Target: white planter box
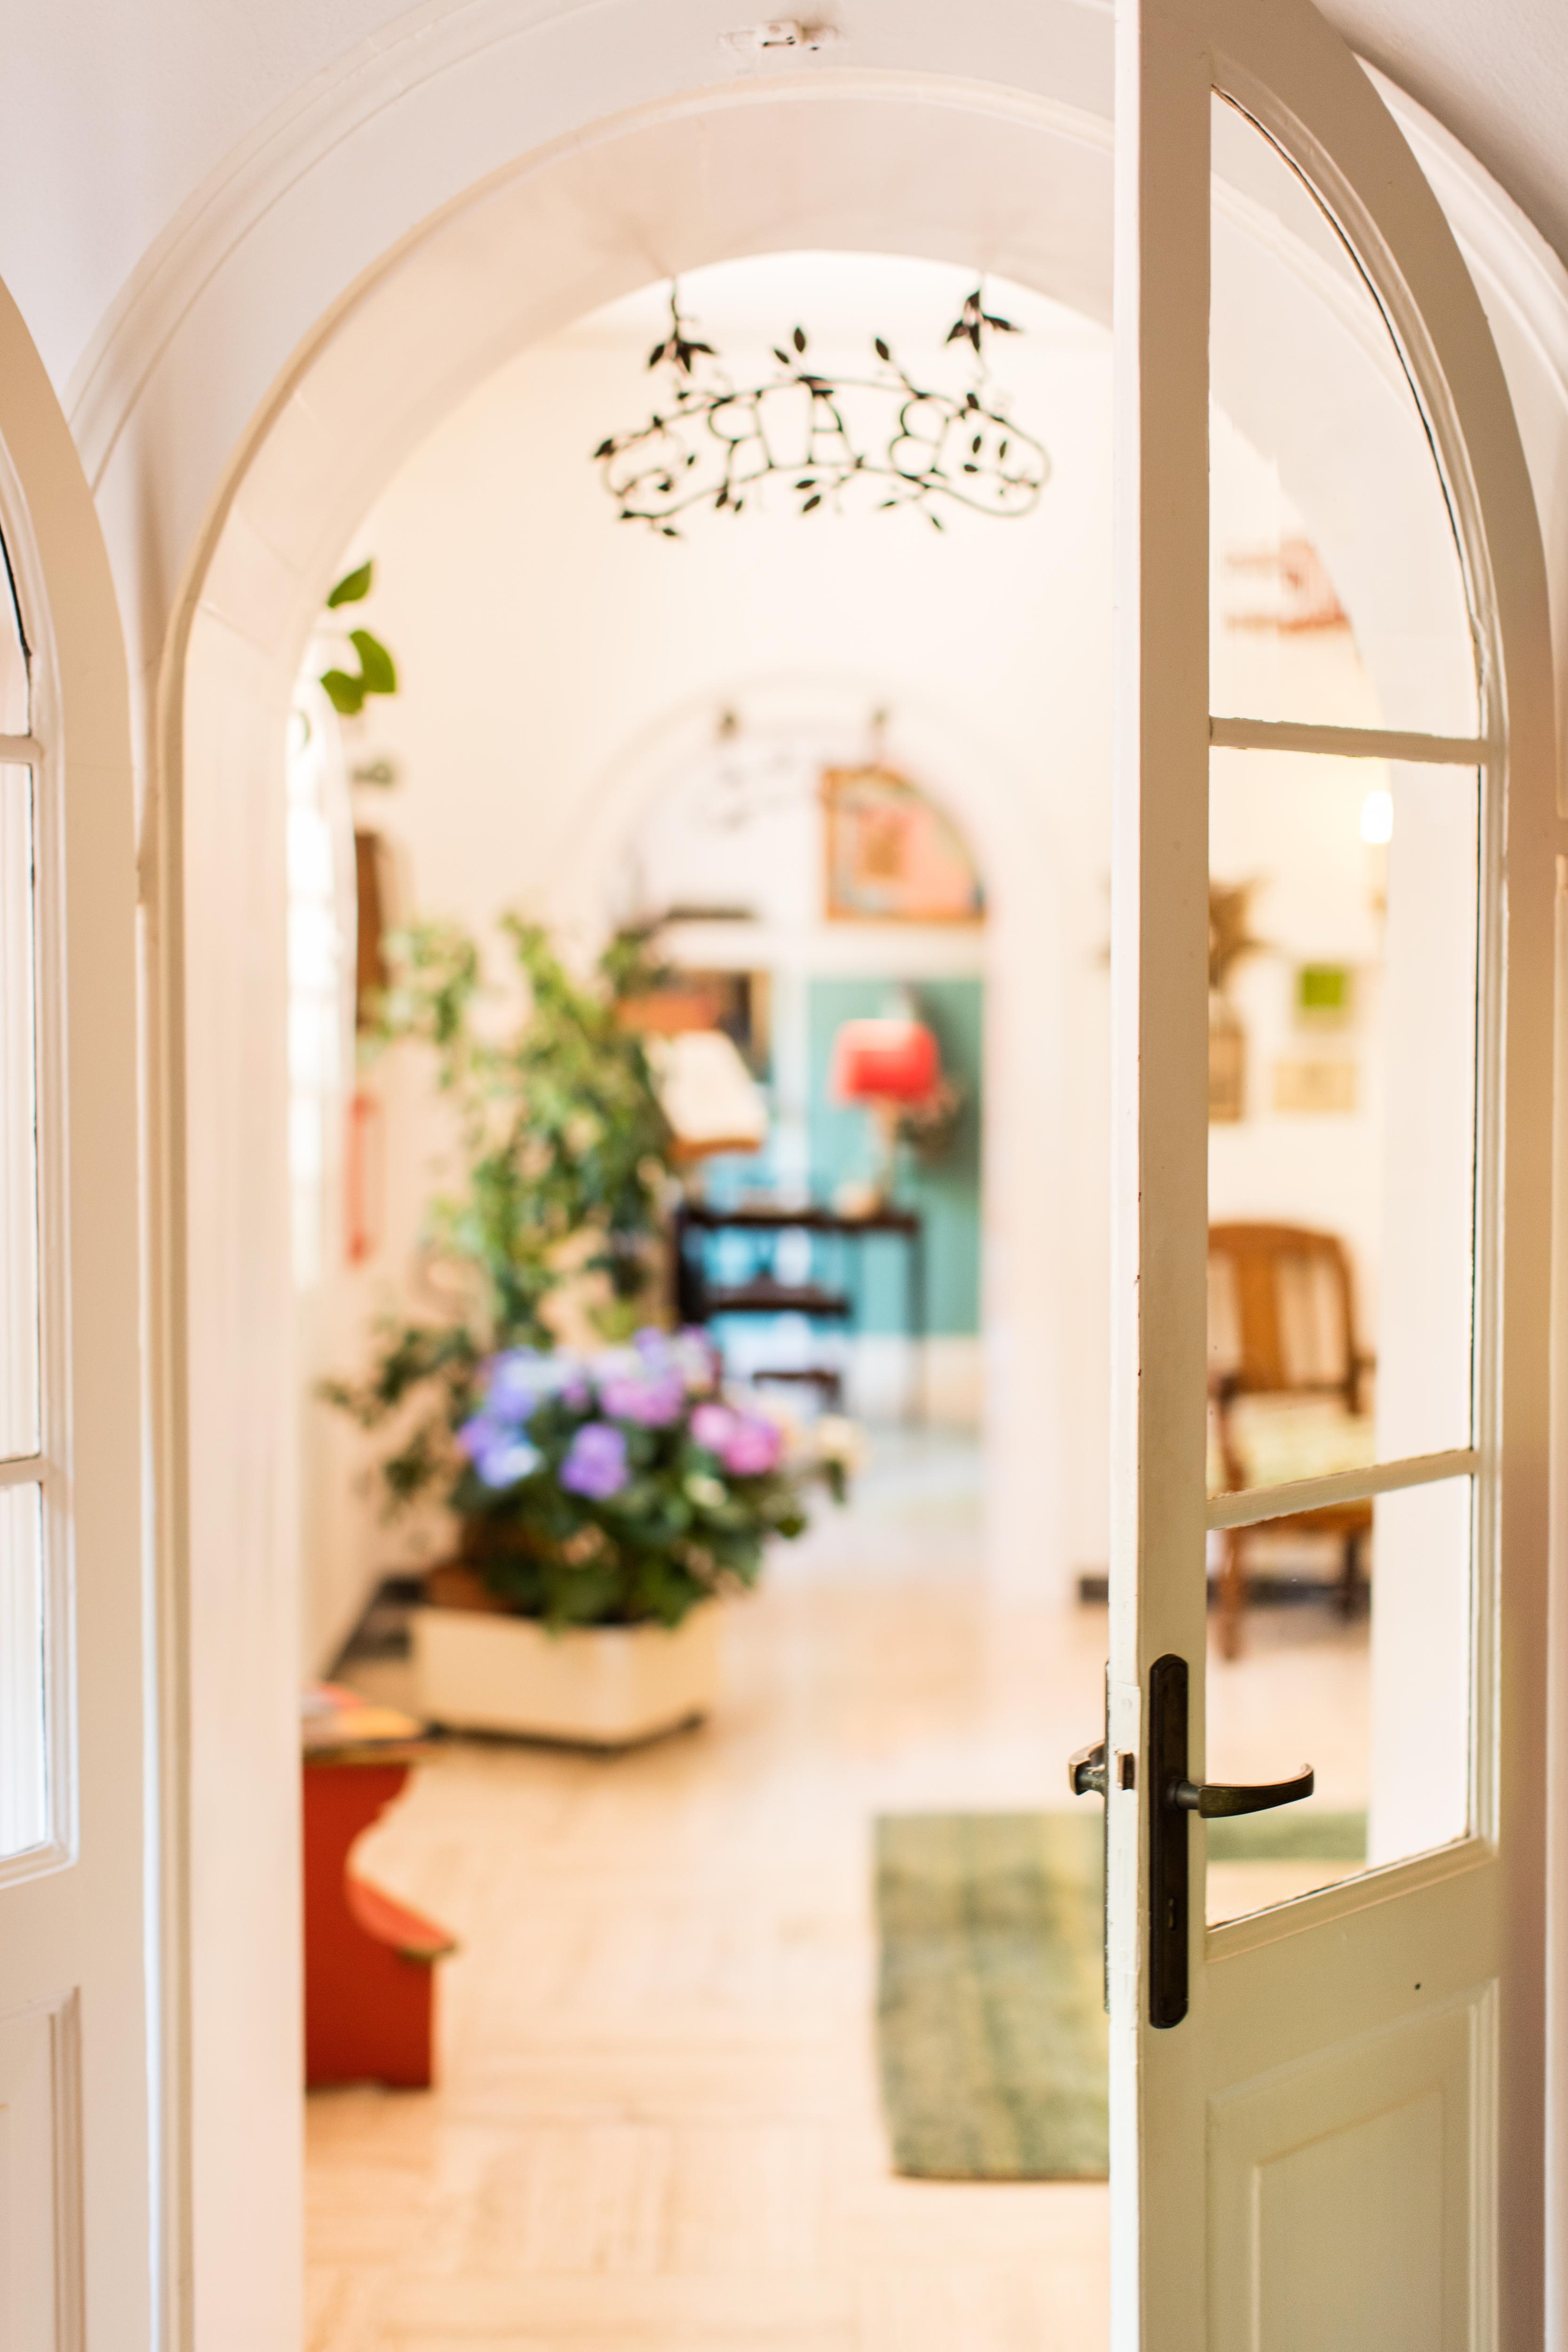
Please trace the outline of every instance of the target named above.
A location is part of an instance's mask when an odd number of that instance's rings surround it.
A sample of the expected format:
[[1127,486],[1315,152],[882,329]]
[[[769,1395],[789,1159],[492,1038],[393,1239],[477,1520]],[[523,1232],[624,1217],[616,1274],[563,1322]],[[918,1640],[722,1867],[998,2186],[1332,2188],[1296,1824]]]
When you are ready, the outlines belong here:
[[581,1628],[551,1634],[533,1620],[478,1611],[424,1606],[413,1613],[413,1649],[419,1713],[435,1724],[614,1748],[625,1747],[703,1717],[716,1696],[720,1669],[720,1610],[711,1603],[697,1606],[673,1633],[658,1625]]

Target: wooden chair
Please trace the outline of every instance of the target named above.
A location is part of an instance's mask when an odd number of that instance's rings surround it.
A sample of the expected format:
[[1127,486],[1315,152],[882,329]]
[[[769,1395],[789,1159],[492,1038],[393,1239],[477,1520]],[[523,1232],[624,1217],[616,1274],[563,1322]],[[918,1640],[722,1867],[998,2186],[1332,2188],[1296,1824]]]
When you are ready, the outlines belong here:
[[[1212,1433],[1210,1489],[1216,1494],[1356,1466],[1372,1458],[1365,1381],[1374,1360],[1358,1347],[1352,1273],[1344,1245],[1336,1235],[1283,1223],[1215,1224],[1209,1232],[1208,1350]],[[1373,1516],[1371,1501],[1359,1499],[1269,1520],[1268,1529],[1339,1538],[1342,1549],[1338,1599],[1347,1617],[1361,1604],[1364,1583],[1364,1551]],[[1219,1587],[1219,1632],[1222,1653],[1231,1658],[1239,1653],[1247,1591],[1246,1550],[1256,1528],[1227,1529]],[[1275,1413],[1275,1463],[1260,1466],[1258,1426],[1249,1429],[1247,1399],[1268,1400],[1264,1414]],[[1305,1458],[1293,1465],[1289,1458],[1292,1441]]]

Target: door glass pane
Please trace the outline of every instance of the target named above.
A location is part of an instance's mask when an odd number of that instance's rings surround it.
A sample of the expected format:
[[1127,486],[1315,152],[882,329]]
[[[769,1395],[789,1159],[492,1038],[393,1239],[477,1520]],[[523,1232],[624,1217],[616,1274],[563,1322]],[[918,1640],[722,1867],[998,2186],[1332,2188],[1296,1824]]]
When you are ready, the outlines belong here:
[[[1477,772],[1255,751],[1215,751],[1210,793],[1209,1488],[1213,1501],[1471,1444],[1479,783]],[[1212,1780],[1279,1780],[1310,1761],[1320,1777],[1311,1801],[1209,1828],[1209,1917],[1229,1917],[1464,1833],[1469,1775],[1471,1481],[1464,1475],[1375,1499],[1344,1498],[1209,1537],[1212,1622],[1206,1776]]]
[[26,735],[30,730],[29,660],[6,550],[0,542],[0,734]]
[[[1359,1507],[1281,1519],[1210,1539],[1211,1590],[1215,1596],[1207,1685],[1206,1780],[1244,1783],[1281,1780],[1309,1762],[1317,1775],[1311,1799],[1270,1811],[1206,1823],[1208,1923],[1243,1916],[1465,1835],[1468,1817],[1472,1480],[1460,1477],[1377,1497]],[[1225,1580],[1245,1578],[1236,1656],[1224,1654]]]
[[47,1728],[41,1491],[35,1482],[0,1489],[0,1860],[44,1844],[48,1835]]
[[1472,638],[1458,548],[1425,424],[1381,310],[1331,223],[1293,169],[1245,116],[1217,98],[1214,102],[1211,322],[1211,708],[1219,714],[1471,736],[1479,724]]
[[1471,1432],[1479,786],[1476,772],[1247,751],[1212,754],[1210,807],[1210,1363],[1214,1490],[1260,1486],[1469,1445]]
[[32,779],[28,769],[0,767],[0,1458],[30,1455],[39,1445],[39,1287]]

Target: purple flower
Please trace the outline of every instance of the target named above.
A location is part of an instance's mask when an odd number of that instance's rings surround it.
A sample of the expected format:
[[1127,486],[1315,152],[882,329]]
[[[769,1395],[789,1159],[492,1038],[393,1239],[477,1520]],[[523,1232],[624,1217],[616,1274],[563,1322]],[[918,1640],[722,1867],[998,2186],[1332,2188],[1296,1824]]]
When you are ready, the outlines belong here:
[[469,1420],[458,1433],[458,1444],[473,1464],[480,1479],[489,1486],[499,1489],[519,1483],[540,1466],[542,1457],[538,1448],[521,1436],[515,1428],[500,1424],[483,1413]]
[[483,1409],[492,1419],[520,1424],[527,1422],[542,1402],[579,1376],[575,1360],[568,1355],[548,1355],[529,1348],[520,1347],[499,1353],[489,1363]]
[[707,1402],[698,1405],[691,1414],[690,1433],[698,1444],[714,1453],[721,1453],[735,1430],[737,1418],[729,1407],[715,1402]]
[[641,1327],[633,1336],[632,1345],[645,1366],[651,1370],[663,1370],[671,1360],[672,1345],[669,1335],[657,1326]]
[[480,1456],[508,1439],[510,1433],[482,1412],[474,1416],[461,1426],[457,1433],[457,1443],[460,1450],[472,1461],[477,1462]]
[[672,1370],[654,1373],[616,1377],[603,1382],[599,1391],[601,1410],[614,1418],[650,1428],[668,1427],[680,1417],[685,1406],[685,1387],[679,1374]]
[[538,1469],[543,1458],[539,1449],[525,1439],[513,1435],[502,1444],[488,1450],[478,1456],[475,1466],[480,1478],[489,1487],[500,1489],[518,1484]]
[[622,1431],[606,1423],[598,1420],[583,1424],[574,1434],[558,1475],[563,1489],[601,1502],[619,1492],[628,1483],[629,1470],[626,1436]]
[[720,1450],[723,1465],[731,1475],[739,1476],[763,1475],[777,1468],[783,1451],[783,1433],[773,1422],[748,1415],[735,1417],[733,1430]]

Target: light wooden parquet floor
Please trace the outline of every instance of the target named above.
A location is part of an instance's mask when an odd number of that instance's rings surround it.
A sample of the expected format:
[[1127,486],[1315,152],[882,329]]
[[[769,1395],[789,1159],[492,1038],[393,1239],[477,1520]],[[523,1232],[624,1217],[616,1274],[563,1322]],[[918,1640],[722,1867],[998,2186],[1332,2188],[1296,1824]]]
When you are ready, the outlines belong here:
[[[997,1598],[978,1571],[978,1466],[952,1444],[883,1457],[853,1509],[781,1558],[765,1592],[731,1612],[724,1704],[705,1728],[615,1760],[473,1740],[446,1747],[363,1850],[367,1868],[458,1932],[464,1949],[442,1972],[441,2084],[431,2095],[331,2092],[309,2102],[309,2352],[1096,2352],[1106,2342],[1107,2210],[1102,2185],[920,2184],[889,2177],[873,2076],[869,1823],[881,1809],[1025,1806],[1065,1801],[1064,1754],[1091,1734],[1100,1704],[1105,1612]],[[1365,1643],[1323,1627],[1304,1643],[1258,1649],[1247,1683],[1270,1681],[1290,1711],[1337,1709],[1352,1730]],[[1279,1712],[1258,1702],[1274,1746]]]

